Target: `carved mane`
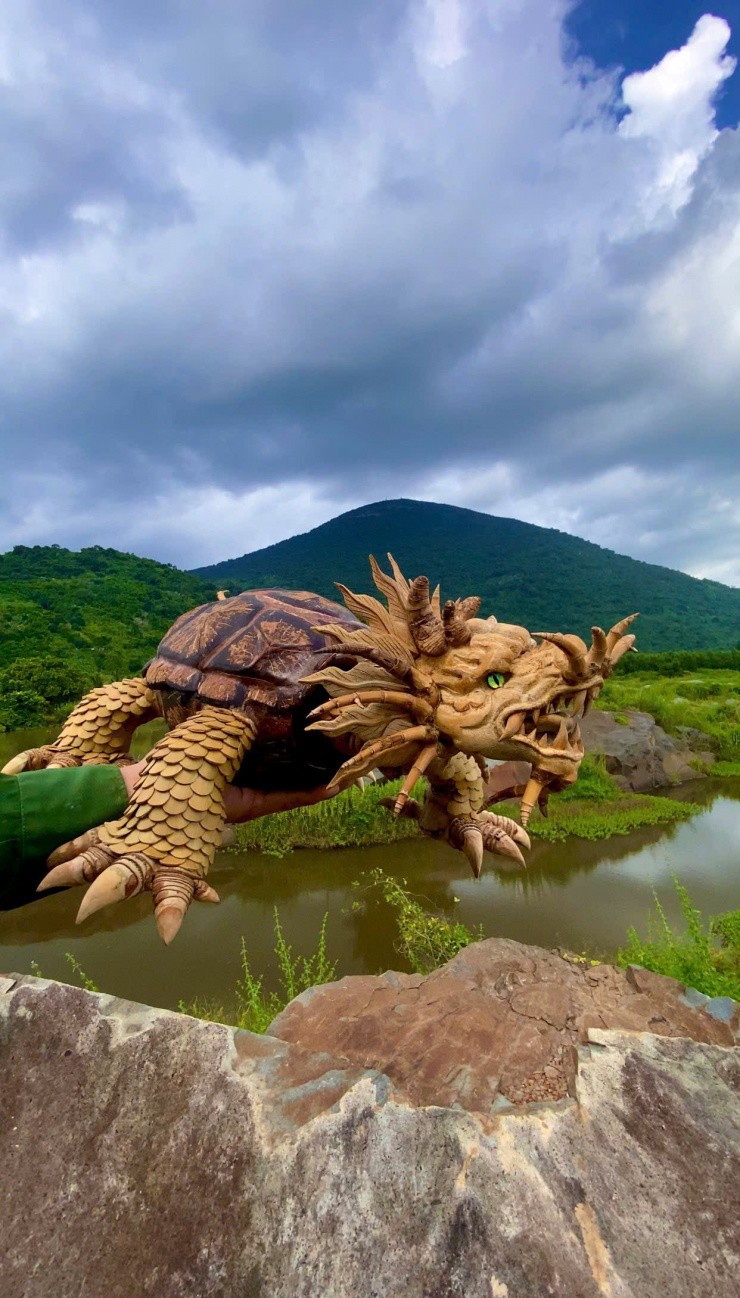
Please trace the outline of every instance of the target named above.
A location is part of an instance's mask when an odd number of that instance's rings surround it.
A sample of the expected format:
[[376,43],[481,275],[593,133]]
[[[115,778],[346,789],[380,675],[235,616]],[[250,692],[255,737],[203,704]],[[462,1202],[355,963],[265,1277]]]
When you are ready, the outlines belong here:
[[476,598],[448,602],[442,610],[439,587],[430,595],[427,577],[408,582],[392,555],[388,555],[392,576],[383,572],[372,555],[369,560],[375,586],[386,599],[387,608],[371,595],[358,595],[337,583],[347,609],[367,627],[360,630],[340,624],[323,624],[318,630],[335,641],[339,649],[357,660],[349,670],[330,666],[305,678],[308,682],[322,685],[331,698],[312,712],[312,728],[334,736],[350,732],[363,740],[361,749],[340,768],[330,785],[344,788],[378,764],[407,750],[412,765],[396,806],[402,806],[412,785],[436,754],[439,735],[433,721],[438,692],[426,661],[470,641],[471,631],[466,622],[477,613],[481,601]]

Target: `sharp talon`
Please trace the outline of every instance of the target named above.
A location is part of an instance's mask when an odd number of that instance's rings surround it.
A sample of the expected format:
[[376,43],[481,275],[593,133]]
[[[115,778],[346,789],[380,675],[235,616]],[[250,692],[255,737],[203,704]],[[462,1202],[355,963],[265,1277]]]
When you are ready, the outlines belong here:
[[41,892],[53,888],[71,886],[82,882],[81,867],[77,868],[78,857],[60,864],[48,872],[37,886],[36,891]]
[[50,867],[54,867],[77,856],[93,847],[97,846],[99,839],[99,832],[97,828],[93,828],[82,835],[69,842],[62,844],[53,852],[49,855],[47,863]]
[[531,850],[531,840],[523,827],[509,817],[498,815],[489,811],[485,816],[485,823],[491,826],[499,828],[510,838],[527,850]]
[[516,842],[505,833],[497,845],[497,853],[505,855],[514,860],[524,868],[526,868],[526,861]]
[[19,774],[27,769],[28,758],[29,754],[26,752],[22,752],[14,757],[3,766],[1,774],[11,776]]
[[153,866],[145,859],[141,859],[137,856],[129,860],[123,859],[115,862],[102,871],[90,886],[82,900],[75,923],[80,923],[100,909],[138,894],[145,889],[153,873]]
[[37,891],[43,891],[49,888],[75,885],[87,882],[91,883],[96,877],[110,865],[112,858],[111,853],[105,848],[95,846],[58,865],[49,872],[37,887]]
[[184,917],[195,894],[198,884],[205,881],[198,880],[182,868],[162,867],[154,875],[151,886],[155,902],[155,920],[159,934],[166,945],[170,945],[180,928]]
[[194,895],[195,901],[212,903],[216,904],[220,903],[220,897],[214,888],[208,885],[203,879],[196,884]]
[[187,907],[178,901],[174,901],[157,910],[155,920],[159,935],[168,947],[180,929]]
[[463,839],[462,850],[471,868],[473,874],[476,879],[480,877],[482,865],[484,845],[481,831],[473,827],[463,830]]
[[527,851],[531,849],[531,840],[528,834],[524,828],[516,822],[506,818],[506,822],[502,827],[509,838],[522,847]]

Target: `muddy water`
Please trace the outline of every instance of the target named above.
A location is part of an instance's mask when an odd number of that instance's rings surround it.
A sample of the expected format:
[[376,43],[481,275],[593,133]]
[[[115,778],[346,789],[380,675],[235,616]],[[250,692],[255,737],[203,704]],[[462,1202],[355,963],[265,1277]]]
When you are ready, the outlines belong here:
[[[740,906],[740,780],[704,780],[682,788],[680,795],[702,803],[703,811],[686,824],[640,831],[603,842],[534,843],[526,875],[489,868],[480,881],[470,879],[464,860],[447,846],[422,839],[378,848],[297,852],[281,859],[251,853],[220,852],[211,877],[222,898],[221,906],[193,906],[181,936],[166,950],[157,938],[148,898],[138,898],[95,916],[81,929],[74,922],[80,892],[59,893],[12,912],[0,913],[0,971],[28,972],[35,961],[45,976],[70,978],[65,953],[70,951],[101,989],[120,996],[168,1007],[200,995],[231,1004],[239,969],[240,942],[244,935],[253,968],[275,986],[272,921],[273,906],[278,906],[286,937],[297,952],[312,950],[324,912],[328,912],[328,954],[338,962],[338,976],[397,967],[392,916],[382,902],[369,893],[360,909],[353,905],[364,893],[351,885],[375,866],[406,879],[411,890],[449,918],[458,918],[471,927],[482,924],[486,936],[508,936],[521,941],[608,953],[622,943],[630,924],[643,930],[654,888],[672,918],[679,919],[671,877],[677,875],[701,909],[713,913]],[[48,739],[47,731],[0,737],[0,760],[21,748]]]

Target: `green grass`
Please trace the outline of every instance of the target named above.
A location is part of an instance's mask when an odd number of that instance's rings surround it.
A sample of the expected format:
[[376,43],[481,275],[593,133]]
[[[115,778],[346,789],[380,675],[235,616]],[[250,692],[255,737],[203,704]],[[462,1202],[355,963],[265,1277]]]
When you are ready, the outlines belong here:
[[606,770],[604,755],[600,754],[586,754],[581,763],[577,781],[561,793],[553,796],[551,806],[559,806],[565,803],[575,801],[612,801],[621,797],[622,793],[619,787]]
[[691,727],[706,733],[708,746],[723,762],[740,763],[740,669],[699,669],[669,677],[640,672],[618,673],[607,681],[598,702],[599,707],[623,713],[630,708],[649,712],[667,732],[675,735],[681,727]]
[[250,965],[244,938],[241,944],[241,974],[235,989],[235,1011],[213,1001],[197,998],[192,1001],[179,1003],[179,1012],[203,1019],[232,1025],[241,1029],[263,1034],[277,1015],[298,995],[312,987],[333,981],[336,976],[336,964],[329,961],[326,949],[326,928],[329,915],[325,913],[313,953],[307,956],[295,955],[291,946],[286,942],[276,907],[274,913],[275,946],[274,951],[280,976],[280,990],[276,992],[265,991],[262,977],[255,974]]
[[641,937],[634,928],[629,929],[627,944],[617,953],[616,963],[622,967],[635,963],[655,972],[674,978],[683,984],[713,997],[728,996],[740,1001],[740,911],[733,911],[706,921],[692,902],[686,890],[678,881],[674,880],[685,924],[685,932],[681,934],[673,930],[658,899],[654,893],[654,914],[649,922],[647,937]]
[[688,820],[702,810],[698,805],[664,797],[630,794],[625,794],[612,803],[597,803],[573,799],[553,808],[553,799],[550,804],[551,810],[548,820],[533,818],[527,826],[532,838],[556,843],[572,837],[595,841],[629,833],[638,829]]
[[[382,799],[393,795],[400,786],[400,780],[382,785],[370,785],[363,791],[352,787],[328,801],[262,818],[237,827],[233,851],[255,850],[280,857],[296,848],[355,847],[365,845],[389,843],[416,836],[419,832],[416,823],[408,819],[396,818],[380,805]],[[421,783],[414,791],[417,797],[424,797]]]
[[711,768],[711,774],[724,777],[740,777],[740,760],[733,761],[717,760]]

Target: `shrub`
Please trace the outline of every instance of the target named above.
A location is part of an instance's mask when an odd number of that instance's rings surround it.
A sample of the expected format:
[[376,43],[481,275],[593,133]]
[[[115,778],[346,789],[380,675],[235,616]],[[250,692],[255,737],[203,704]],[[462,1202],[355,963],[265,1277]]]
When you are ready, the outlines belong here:
[[[700,911],[693,905],[687,891],[678,881],[674,882],[685,924],[685,934],[677,934],[671,927],[658,898],[654,893],[655,915],[649,923],[647,938],[641,938],[633,927],[629,929],[627,945],[617,953],[616,963],[623,967],[635,964],[676,979],[687,987],[693,988],[712,997],[729,996],[740,1001],[740,912],[730,912],[705,924]],[[713,940],[718,937],[723,941],[723,948],[718,948]]]
[[352,886],[377,891],[394,912],[398,933],[395,949],[408,963],[414,972],[425,974],[445,964],[465,947],[483,938],[482,925],[472,932],[463,923],[449,921],[441,917],[427,913],[419,902],[407,891],[407,880],[393,878],[377,868],[370,872],[363,884],[356,883]]
[[312,987],[332,981],[336,975],[336,963],[328,960],[326,949],[326,929],[329,913],[324,915],[314,953],[308,956],[296,956],[284,936],[276,907],[274,913],[275,946],[274,951],[280,973],[280,992],[268,992],[264,989],[263,978],[254,974],[250,965],[244,937],[241,944],[241,976],[236,987],[236,1013],[229,1012],[223,1006],[197,998],[188,1003],[180,1001],[178,1010],[191,1016],[234,1025],[241,1029],[263,1034],[277,1015],[298,995]]

